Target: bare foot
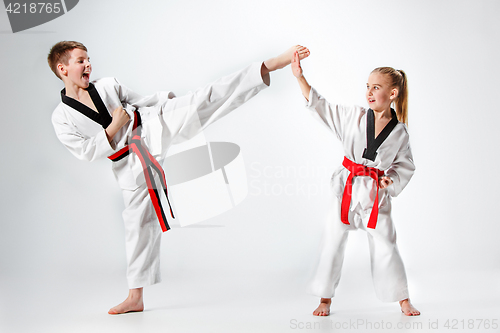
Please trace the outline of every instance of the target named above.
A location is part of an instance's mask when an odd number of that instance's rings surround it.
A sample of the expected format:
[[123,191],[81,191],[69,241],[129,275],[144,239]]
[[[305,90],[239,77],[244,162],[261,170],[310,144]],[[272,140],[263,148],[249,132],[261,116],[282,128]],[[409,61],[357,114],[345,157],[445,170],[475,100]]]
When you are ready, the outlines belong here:
[[295,45],[297,46],[293,46],[278,56],[267,60],[263,63],[270,73],[271,72],[283,68],[291,63],[295,52],[297,51],[300,60],[305,58],[310,55],[310,51],[306,47],[299,45]]
[[130,289],[129,294],[126,300],[120,304],[112,308],[108,312],[108,314],[121,314],[129,312],[142,312],[144,308],[143,299],[143,288],[139,288],[135,289]]
[[420,311],[417,310],[411,303],[409,299],[406,299],[399,302],[399,303],[401,307],[401,311],[407,316],[416,316],[420,315]]
[[331,313],[330,312],[331,299],[327,298],[321,298],[320,304],[313,313],[313,315],[318,316],[327,316]]

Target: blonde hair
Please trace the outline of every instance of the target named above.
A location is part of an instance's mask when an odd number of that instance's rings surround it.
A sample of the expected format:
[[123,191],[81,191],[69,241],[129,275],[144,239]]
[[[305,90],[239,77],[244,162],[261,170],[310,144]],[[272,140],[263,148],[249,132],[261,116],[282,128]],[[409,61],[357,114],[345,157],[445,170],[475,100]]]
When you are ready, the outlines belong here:
[[372,73],[378,73],[386,75],[389,77],[391,83],[391,87],[398,89],[398,96],[394,102],[396,107],[396,113],[399,121],[403,123],[408,124],[408,82],[406,73],[402,70],[397,70],[391,67],[378,67],[373,70]]
[[67,65],[70,57],[70,53],[73,49],[77,48],[83,50],[87,52],[87,48],[81,43],[74,41],[62,41],[55,44],[51,49],[48,55],[47,59],[50,67],[57,77],[61,79],[60,75],[58,73],[57,69],[57,65],[60,63]]

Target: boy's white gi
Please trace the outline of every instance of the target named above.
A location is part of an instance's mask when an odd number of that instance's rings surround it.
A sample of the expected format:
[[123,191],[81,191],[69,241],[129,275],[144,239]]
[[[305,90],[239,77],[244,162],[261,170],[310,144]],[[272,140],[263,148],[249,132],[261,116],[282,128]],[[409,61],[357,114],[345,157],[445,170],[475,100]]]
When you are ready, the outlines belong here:
[[394,183],[387,188],[379,190],[379,209],[377,225],[374,229],[367,227],[378,185],[375,180],[367,176],[354,177],[352,187],[352,197],[349,212],[349,225],[341,222],[341,203],[347,178],[351,172],[342,165],[333,174],[331,184],[334,196],[332,200],[331,211],[328,217],[318,267],[310,286],[310,290],[313,295],[324,298],[333,297],[340,278],[348,231],[362,229],[367,231],[371,258],[372,275],[377,297],[383,301],[398,301],[408,298],[407,280],[403,263],[396,244],[396,234],[391,215],[391,196],[397,196],[408,183],[415,170],[406,125],[399,122],[378,149],[374,161],[362,157],[367,144],[367,116],[368,110],[357,106],[347,107],[328,103],[315,89],[311,88],[307,107],[318,115],[321,119],[336,135],[342,141],[345,157],[355,163],[385,171],[385,175],[390,177]]
[[[170,92],[162,92],[151,96],[143,97],[131,91],[113,78],[104,78],[93,82],[95,88],[110,114],[118,107],[123,106],[132,120],[117,133],[113,140],[109,143],[103,126],[62,101],[56,108],[51,118],[58,138],[78,159],[90,161],[111,155],[128,144],[131,137],[135,108],[139,111],[142,119],[142,131],[141,135],[143,144],[157,160],[163,160],[171,143],[187,140],[196,135],[199,131],[244,103],[267,86],[261,75],[261,63],[255,63],[241,71],[227,76],[203,88],[182,97],[176,97]],[[160,282],[160,259],[159,255],[161,235],[161,229],[150,199],[139,159],[135,154],[131,154],[117,162],[111,162],[114,174],[122,190],[125,204],[123,215],[125,226],[127,261],[127,278],[130,289],[142,287]]]

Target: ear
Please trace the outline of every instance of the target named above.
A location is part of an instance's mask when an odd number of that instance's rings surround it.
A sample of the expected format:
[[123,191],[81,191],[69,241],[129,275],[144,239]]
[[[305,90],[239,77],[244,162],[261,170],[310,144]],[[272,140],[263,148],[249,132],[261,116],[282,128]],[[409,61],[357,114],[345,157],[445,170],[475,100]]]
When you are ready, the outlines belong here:
[[57,69],[59,73],[61,76],[65,76],[67,75],[67,71],[64,64],[60,63],[57,65]]
[[399,92],[397,88],[393,88],[391,91],[390,98],[391,101],[394,101],[398,96]]

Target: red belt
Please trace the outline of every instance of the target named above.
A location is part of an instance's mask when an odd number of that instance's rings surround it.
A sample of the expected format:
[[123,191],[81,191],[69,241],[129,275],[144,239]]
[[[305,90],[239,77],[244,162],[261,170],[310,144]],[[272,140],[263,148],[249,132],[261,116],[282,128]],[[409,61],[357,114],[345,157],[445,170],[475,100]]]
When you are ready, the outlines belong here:
[[129,155],[130,151],[134,152],[138,157],[141,162],[149,193],[152,202],[161,227],[164,232],[170,229],[161,204],[159,194],[155,187],[155,182],[152,170],[154,169],[159,176],[170,210],[170,214],[174,219],[172,208],[168,198],[168,192],[164,172],[161,166],[156,160],[142,144],[141,139],[141,119],[139,113],[135,111],[134,123],[133,127],[132,138],[129,144],[114,154],[108,157],[111,160],[115,162],[120,160]]
[[376,195],[371,213],[367,227],[374,229],[376,226],[378,215],[378,203],[379,181],[379,177],[384,175],[384,172],[378,169],[369,167],[359,164],[357,164],[348,159],[349,158],[344,157],[343,166],[350,171],[349,177],[347,179],[344,190],[341,206],[341,221],[344,223],[349,225],[348,216],[349,209],[351,201],[352,187],[352,181],[353,177],[358,176],[368,176],[376,181],[377,190]]

